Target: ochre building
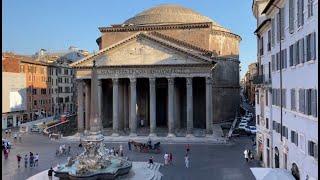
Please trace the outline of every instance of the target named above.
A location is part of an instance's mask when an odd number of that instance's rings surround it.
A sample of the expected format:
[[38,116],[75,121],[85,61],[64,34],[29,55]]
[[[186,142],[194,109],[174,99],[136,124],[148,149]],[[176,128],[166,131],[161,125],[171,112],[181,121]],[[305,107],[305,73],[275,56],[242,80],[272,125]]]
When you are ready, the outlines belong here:
[[130,135],[134,136],[138,134],[154,136],[163,133],[169,136],[181,135],[186,136],[192,136],[196,130],[205,134],[213,134],[213,124],[233,120],[239,107],[239,47],[240,37],[208,18],[189,9],[176,5],[160,5],[142,12],[120,24],[99,28],[101,36],[96,40],[100,51],[72,64],[76,71],[76,77],[79,82],[77,88],[78,96],[78,130],[82,132],[90,129],[90,107],[91,71],[94,60],[97,66],[98,80],[98,114],[102,121],[101,127],[114,135]]

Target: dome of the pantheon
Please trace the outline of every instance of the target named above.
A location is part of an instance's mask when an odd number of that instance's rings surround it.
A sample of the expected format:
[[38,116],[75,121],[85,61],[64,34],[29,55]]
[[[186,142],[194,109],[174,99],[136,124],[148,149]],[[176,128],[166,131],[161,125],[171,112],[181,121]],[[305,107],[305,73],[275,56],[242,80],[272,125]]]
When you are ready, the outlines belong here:
[[216,29],[220,29],[225,31],[229,31],[218,24],[208,17],[202,15],[188,8],[183,7],[178,5],[166,4],[163,5],[159,5],[155,7],[146,10],[125,21],[124,24],[143,25],[147,25],[168,24],[173,24],[190,23],[194,23],[211,22],[215,28]]

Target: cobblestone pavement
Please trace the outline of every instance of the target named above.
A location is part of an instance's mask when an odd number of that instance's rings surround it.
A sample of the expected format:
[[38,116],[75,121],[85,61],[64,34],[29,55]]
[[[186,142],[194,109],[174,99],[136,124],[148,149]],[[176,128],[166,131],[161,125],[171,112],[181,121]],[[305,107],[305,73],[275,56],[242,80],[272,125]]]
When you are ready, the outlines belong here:
[[[134,151],[129,152],[127,148],[127,144],[123,144],[125,148],[125,154],[133,161],[146,161],[151,156],[153,156],[155,162],[163,163],[163,155],[165,152],[169,152],[173,153],[173,165],[165,166],[160,168],[160,172],[164,175],[161,179],[166,180],[178,179],[176,180],[200,179],[204,180],[209,179],[218,179],[225,180],[229,179],[246,180],[255,179],[249,168],[259,164],[255,161],[246,163],[243,157],[243,152],[245,148],[252,148],[250,138],[246,137],[241,137],[226,145],[191,144],[190,163],[190,168],[186,169],[184,165],[184,156],[185,150],[183,144],[161,144],[162,154],[153,154],[141,153]],[[31,176],[58,164],[59,163],[66,162],[66,156],[62,157],[55,157],[55,151],[61,143],[57,141],[52,141],[44,136],[36,134],[28,134],[23,137],[22,143],[16,143],[15,142],[7,160],[2,155],[2,179],[7,180],[23,180]],[[22,160],[20,169],[17,166],[17,161],[16,154],[20,153],[23,155],[30,153],[28,152],[39,153],[39,166],[30,168],[24,168],[24,163]],[[71,154],[81,153],[82,149],[78,147],[78,143],[72,142],[71,144]],[[109,147],[119,147],[120,143],[108,144]]]

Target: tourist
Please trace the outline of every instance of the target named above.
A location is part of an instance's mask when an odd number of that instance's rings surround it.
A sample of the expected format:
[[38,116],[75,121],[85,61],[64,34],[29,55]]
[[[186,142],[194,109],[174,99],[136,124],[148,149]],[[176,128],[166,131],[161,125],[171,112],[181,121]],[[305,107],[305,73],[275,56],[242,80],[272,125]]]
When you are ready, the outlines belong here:
[[20,133],[18,134],[19,142],[22,143],[22,134]]
[[38,166],[39,157],[38,152],[34,157],[34,166]]
[[34,157],[32,152],[30,152],[29,159],[30,167],[33,167],[34,163]]
[[119,149],[120,153],[120,156],[123,157],[123,147],[124,146],[120,145]]
[[167,152],[166,152],[164,156],[165,163],[163,164],[165,165],[169,164],[168,163],[169,156]]
[[187,153],[185,156],[185,164],[186,168],[189,168],[189,158]]
[[14,133],[14,141],[16,144],[17,140],[17,133]]
[[254,156],[252,152],[250,150],[250,152],[249,156],[250,160],[254,160]]
[[24,158],[25,168],[27,168],[28,162],[28,155],[26,154]]
[[249,150],[245,149],[244,154],[244,156],[246,160],[247,163],[248,161],[248,151]]
[[6,128],[5,133],[5,138],[8,138],[8,130]]
[[128,143],[128,148],[130,152],[131,150],[131,140],[129,140]]
[[52,167],[50,167],[50,169],[48,171],[48,176],[49,180],[52,180],[52,176],[54,171]]
[[148,163],[148,167],[150,167],[152,165],[153,167],[153,157],[152,155],[149,159]]
[[20,154],[17,154],[17,158],[18,168],[20,168],[21,157]]
[[5,159],[9,158],[8,157],[8,153],[9,154],[8,148],[5,148],[4,153]]
[[169,156],[169,164],[172,164],[173,156],[172,158],[172,153],[170,153]]
[[189,154],[190,148],[190,144],[187,144],[186,146],[186,150],[187,154]]

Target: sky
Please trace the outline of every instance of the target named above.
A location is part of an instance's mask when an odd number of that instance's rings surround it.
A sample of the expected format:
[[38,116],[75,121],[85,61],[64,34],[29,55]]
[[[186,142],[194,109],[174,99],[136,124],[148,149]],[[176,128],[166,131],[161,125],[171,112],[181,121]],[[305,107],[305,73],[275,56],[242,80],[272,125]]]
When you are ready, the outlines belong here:
[[174,0],[170,1],[166,0],[119,0],[115,1],[97,0],[56,0],[52,1],[48,0],[2,0],[2,51],[10,51],[19,54],[29,55],[33,54],[42,48],[51,51],[65,50],[72,45],[90,52],[97,51],[98,47],[95,40],[101,35],[97,27],[109,26],[112,24],[119,24],[132,17],[142,11],[160,4],[177,4],[191,9],[214,20],[216,22],[224,27],[241,36],[242,40],[240,43],[240,53],[241,69],[240,74],[242,78],[248,68],[249,64],[256,61],[256,38],[253,33],[256,27],[256,22],[251,10],[252,0]]

